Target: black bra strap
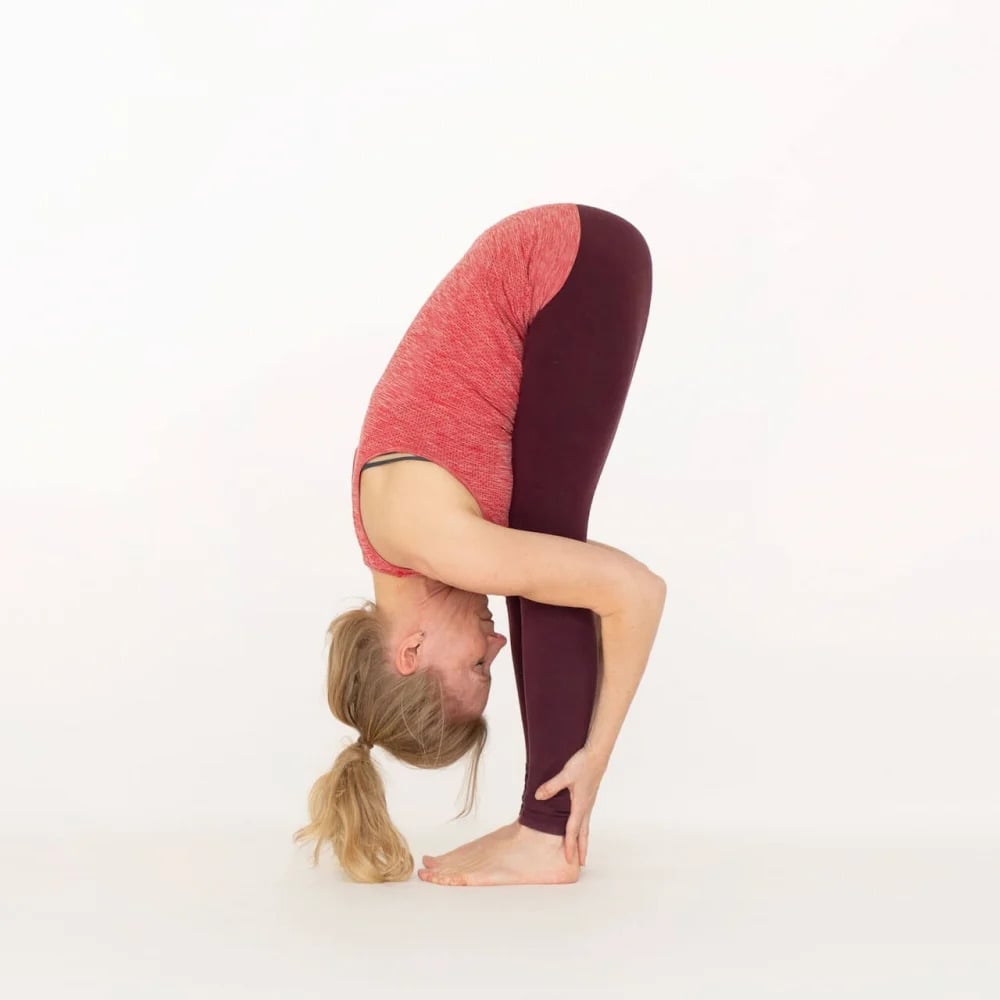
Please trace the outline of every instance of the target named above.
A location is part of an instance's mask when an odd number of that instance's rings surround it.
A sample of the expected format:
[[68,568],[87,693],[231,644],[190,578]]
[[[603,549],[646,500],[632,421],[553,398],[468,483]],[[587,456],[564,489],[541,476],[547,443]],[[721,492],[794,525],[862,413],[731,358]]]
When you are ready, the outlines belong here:
[[409,460],[432,461],[429,459],[417,456],[403,456],[399,457],[384,459],[376,461],[374,459],[367,462],[362,466],[362,470],[371,466],[379,465],[394,462],[405,460]]

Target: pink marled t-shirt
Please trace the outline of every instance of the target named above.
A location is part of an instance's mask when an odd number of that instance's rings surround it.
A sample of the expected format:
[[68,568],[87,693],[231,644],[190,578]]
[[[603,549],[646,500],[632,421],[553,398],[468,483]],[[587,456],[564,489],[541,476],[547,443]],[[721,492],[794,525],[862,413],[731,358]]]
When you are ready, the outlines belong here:
[[576,203],[559,203],[532,207],[507,216],[483,232],[433,291],[405,333],[371,395],[352,466],[352,510],[355,531],[366,567],[396,576],[415,575],[415,571],[389,563],[375,551],[361,523],[359,477],[363,464],[382,453],[397,452],[419,455],[445,468],[471,492],[486,519],[506,527],[512,490],[511,439],[519,395],[525,332],[536,315],[562,288],[575,262],[580,240],[580,218]]

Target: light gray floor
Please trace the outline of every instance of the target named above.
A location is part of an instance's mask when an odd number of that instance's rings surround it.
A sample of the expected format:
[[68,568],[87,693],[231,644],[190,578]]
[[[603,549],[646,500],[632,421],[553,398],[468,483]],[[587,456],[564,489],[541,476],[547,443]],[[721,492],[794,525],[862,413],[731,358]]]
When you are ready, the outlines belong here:
[[[346,881],[328,857],[314,870],[304,849],[290,846],[288,830],[196,835],[138,834],[0,841],[0,993],[7,997],[196,998],[262,997],[387,998],[571,997],[772,998],[1000,998],[1000,848],[988,841],[925,845],[825,843],[623,828],[595,843],[580,882],[570,886],[469,888],[428,885],[415,878],[404,884],[361,886]],[[414,854],[439,852],[486,831],[469,822],[407,835]]]

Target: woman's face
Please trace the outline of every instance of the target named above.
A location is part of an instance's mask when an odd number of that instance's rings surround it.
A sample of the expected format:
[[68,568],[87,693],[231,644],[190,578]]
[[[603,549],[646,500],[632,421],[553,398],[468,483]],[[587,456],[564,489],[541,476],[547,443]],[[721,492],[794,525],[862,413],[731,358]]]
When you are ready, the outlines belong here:
[[491,664],[507,641],[506,637],[495,632],[487,596],[447,587],[425,604],[423,611],[424,633],[417,659],[424,665],[431,665],[437,672],[452,695],[470,715],[481,715],[487,703],[491,684]]

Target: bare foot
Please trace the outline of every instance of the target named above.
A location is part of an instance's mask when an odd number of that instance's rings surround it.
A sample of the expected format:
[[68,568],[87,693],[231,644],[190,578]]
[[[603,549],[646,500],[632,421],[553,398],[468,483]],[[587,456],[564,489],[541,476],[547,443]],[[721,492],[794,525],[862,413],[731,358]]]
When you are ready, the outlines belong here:
[[513,837],[519,824],[515,821],[442,855],[435,856],[426,854],[421,857],[426,868],[435,868],[443,864],[447,864],[466,860],[483,846],[488,843]]
[[461,858],[418,870],[418,875],[422,880],[447,885],[490,885],[574,883],[579,879],[579,863],[566,863],[563,836],[544,833],[515,823],[513,833],[503,837],[485,838],[464,846],[469,851]]

